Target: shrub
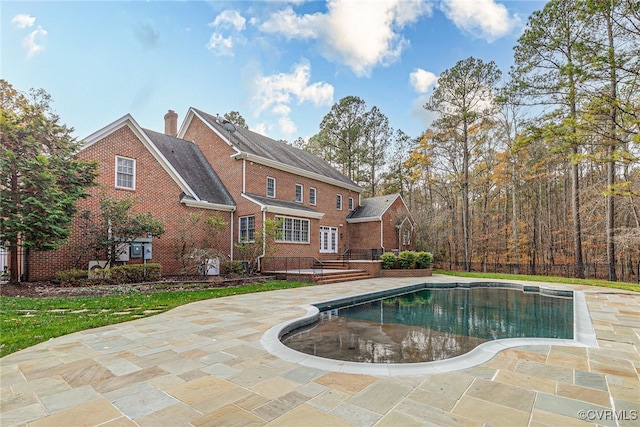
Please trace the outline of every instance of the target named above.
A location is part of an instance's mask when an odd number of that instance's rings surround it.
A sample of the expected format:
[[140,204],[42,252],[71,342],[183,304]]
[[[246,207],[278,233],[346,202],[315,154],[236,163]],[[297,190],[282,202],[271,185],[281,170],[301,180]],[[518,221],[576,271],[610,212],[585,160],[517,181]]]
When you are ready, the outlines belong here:
[[380,258],[382,262],[382,268],[385,269],[392,269],[395,265],[397,259],[396,255],[392,252],[384,252],[380,257]]
[[88,270],[80,269],[70,269],[68,270],[63,270],[55,272],[55,278],[63,284],[69,284],[76,283],[83,280],[88,279]]
[[153,281],[159,280],[161,276],[161,265],[157,263],[148,263],[146,264],[131,264],[119,266],[109,269],[110,276],[112,280],[118,283],[135,283]]
[[416,253],[416,260],[415,258],[416,267],[421,269],[430,268],[433,260],[433,255],[429,252],[423,251]]
[[221,269],[223,274],[241,275],[246,273],[245,268],[245,264],[240,261],[231,261],[229,260],[222,263]]
[[415,265],[416,257],[416,253],[412,251],[403,251],[398,255],[398,259],[400,266],[400,268],[405,269],[413,269]]

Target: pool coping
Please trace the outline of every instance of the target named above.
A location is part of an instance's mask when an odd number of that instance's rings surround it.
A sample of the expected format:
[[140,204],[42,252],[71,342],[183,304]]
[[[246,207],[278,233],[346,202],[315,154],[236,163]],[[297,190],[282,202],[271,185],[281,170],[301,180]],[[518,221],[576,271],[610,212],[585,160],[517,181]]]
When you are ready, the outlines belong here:
[[[271,354],[283,360],[305,366],[334,372],[388,376],[426,375],[450,372],[474,367],[490,360],[503,350],[523,346],[550,346],[599,347],[589,312],[584,293],[576,290],[554,289],[533,285],[502,282],[480,281],[478,282],[461,282],[434,284],[424,283],[402,286],[373,292],[356,294],[346,297],[300,306],[307,311],[303,316],[280,323],[267,330],[262,336],[260,342],[263,348]],[[546,295],[567,296],[572,293],[574,304],[574,339],[530,338],[511,338],[494,340],[484,343],[467,353],[449,359],[429,362],[386,364],[342,361],[324,358],[299,352],[284,345],[280,340],[283,335],[292,330],[315,322],[321,310],[348,305],[422,289],[439,288],[457,288],[496,287],[518,289],[527,292],[539,292]]]

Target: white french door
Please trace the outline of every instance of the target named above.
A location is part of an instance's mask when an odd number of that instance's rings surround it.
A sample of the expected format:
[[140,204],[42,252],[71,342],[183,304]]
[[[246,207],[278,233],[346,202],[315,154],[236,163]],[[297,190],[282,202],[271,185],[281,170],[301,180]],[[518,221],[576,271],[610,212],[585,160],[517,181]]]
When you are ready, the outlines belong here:
[[338,231],[336,227],[332,227],[320,226],[320,253],[338,253]]

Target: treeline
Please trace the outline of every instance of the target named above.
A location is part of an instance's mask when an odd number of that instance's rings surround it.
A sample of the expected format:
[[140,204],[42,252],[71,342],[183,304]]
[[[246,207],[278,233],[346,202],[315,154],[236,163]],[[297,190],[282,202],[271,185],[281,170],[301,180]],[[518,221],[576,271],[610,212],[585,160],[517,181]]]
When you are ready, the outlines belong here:
[[322,120],[319,133],[301,145],[322,156],[363,187],[367,195],[401,192],[417,221],[416,238],[417,248],[432,251],[438,260],[465,267],[506,263],[536,272],[536,265],[572,263],[575,277],[584,277],[586,264],[605,263],[609,280],[617,280],[616,265],[636,265],[640,257],[640,4],[636,0],[550,0],[543,9],[532,14],[514,49],[514,64],[506,76],[493,63],[474,58],[463,59],[442,74],[425,108],[439,114],[432,126],[416,139],[391,128],[387,117],[375,107],[368,110],[364,101],[354,96],[341,99]]

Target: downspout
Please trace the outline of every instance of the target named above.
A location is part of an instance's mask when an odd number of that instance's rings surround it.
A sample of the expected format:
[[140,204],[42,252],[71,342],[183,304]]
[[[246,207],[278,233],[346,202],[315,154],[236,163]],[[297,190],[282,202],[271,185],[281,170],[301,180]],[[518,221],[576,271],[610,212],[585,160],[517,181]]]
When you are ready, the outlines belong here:
[[231,223],[230,244],[230,260],[233,261],[234,259],[234,210],[232,210],[231,213]]
[[259,272],[261,269],[261,261],[266,255],[266,232],[265,228],[266,216],[266,207],[262,207],[262,235],[263,233],[262,244],[263,250],[261,255],[259,256],[258,257],[258,266]]
[[246,159],[243,158],[242,175],[242,193],[246,193]]
[[386,250],[383,243],[384,243],[383,236],[383,231],[384,227],[383,226],[383,221],[381,217],[380,222],[380,245],[382,249],[383,253],[387,251]]

